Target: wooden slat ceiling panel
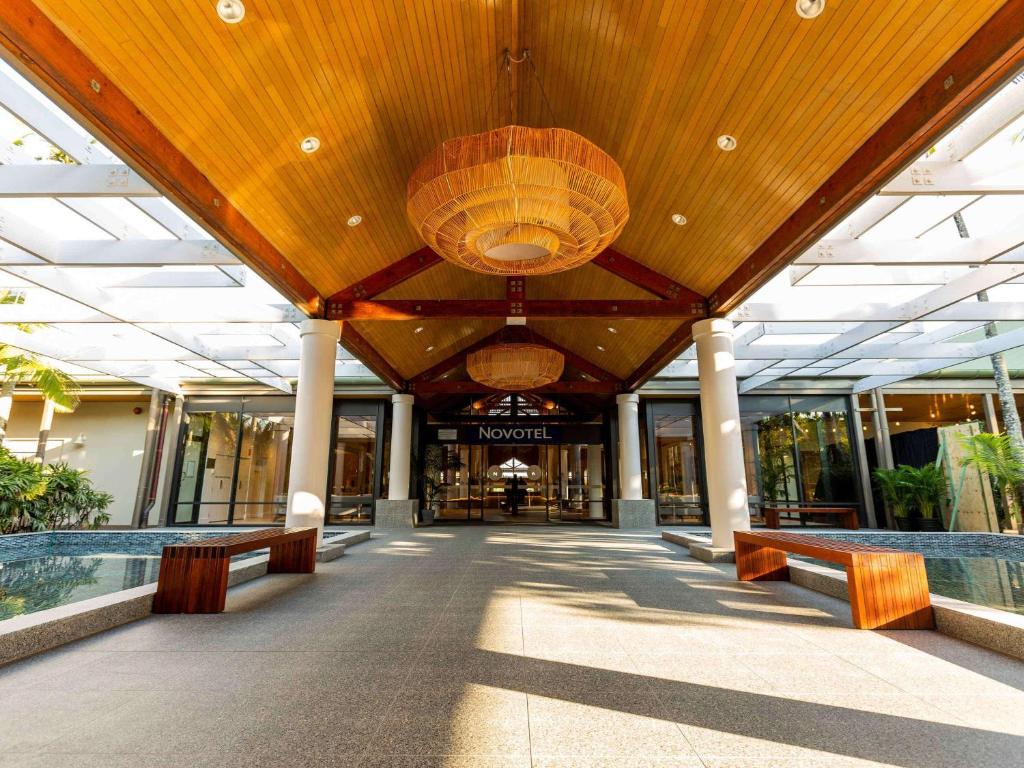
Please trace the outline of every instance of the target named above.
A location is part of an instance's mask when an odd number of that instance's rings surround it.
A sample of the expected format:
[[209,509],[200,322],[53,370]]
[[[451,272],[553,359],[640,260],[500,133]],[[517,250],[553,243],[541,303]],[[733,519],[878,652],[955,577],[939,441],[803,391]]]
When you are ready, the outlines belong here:
[[[703,294],[710,293],[895,111],[1002,3],[998,0],[846,0],[831,3],[814,22],[798,19],[791,0],[724,2],[713,0],[481,0],[474,2],[247,0],[244,22],[227,26],[216,17],[213,0],[37,0],[38,5],[326,297],[422,246],[404,214],[405,180],[421,158],[444,139],[497,127],[515,113],[520,124],[571,127],[611,153],[624,168],[632,215],[615,249]],[[436,363],[461,338],[481,336],[495,324],[468,320],[463,323],[428,323],[432,337],[414,339],[406,323],[358,323],[359,328],[404,375]],[[627,321],[606,354],[595,355],[577,329],[599,332],[608,322],[538,323],[554,340],[621,375],[672,332],[677,322]],[[503,284],[442,264],[387,292],[390,298],[498,298]],[[528,295],[540,298],[645,298],[647,294],[590,265],[568,275],[528,280]],[[529,47],[543,90],[524,65],[514,69],[517,97],[511,100],[498,70],[503,50]],[[297,147],[306,134],[320,137],[323,149],[307,157]],[[739,148],[727,154],[714,145],[722,132],[737,136]],[[674,211],[689,217],[686,227],[670,224]],[[365,218],[357,229],[344,224],[354,212]]]
[[[573,351],[621,379],[625,378],[641,364],[654,350],[663,338],[666,325],[663,321],[630,319],[609,321],[591,320],[573,320],[568,322],[557,319],[528,321],[528,326],[541,335]],[[610,333],[609,327],[615,328],[617,333]],[[598,349],[598,345],[606,348],[603,352]]]
[[[429,320],[379,323],[369,322],[354,322],[353,326],[387,358],[402,375],[408,379],[442,361],[481,338],[495,332],[505,324],[502,319]],[[415,333],[417,327],[422,327],[423,331]]]

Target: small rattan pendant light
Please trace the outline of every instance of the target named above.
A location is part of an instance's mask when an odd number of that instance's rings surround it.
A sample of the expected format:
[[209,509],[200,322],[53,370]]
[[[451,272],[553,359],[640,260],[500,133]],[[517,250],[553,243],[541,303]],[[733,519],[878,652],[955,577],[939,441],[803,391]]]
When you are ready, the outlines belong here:
[[518,342],[493,344],[471,353],[467,356],[466,367],[470,378],[476,382],[495,389],[511,391],[526,391],[555,382],[561,377],[564,369],[564,357],[562,353],[539,344]]

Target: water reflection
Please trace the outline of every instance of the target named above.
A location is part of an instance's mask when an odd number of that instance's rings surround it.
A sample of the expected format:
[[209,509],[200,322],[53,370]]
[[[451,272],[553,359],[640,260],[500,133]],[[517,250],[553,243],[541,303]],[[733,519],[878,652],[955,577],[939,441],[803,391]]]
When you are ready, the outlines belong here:
[[981,557],[960,557],[954,558],[926,557],[925,562],[929,585],[934,593],[982,605],[1024,614],[1024,563],[997,558]]
[[55,607],[156,581],[159,571],[159,557],[85,556],[47,556],[0,563],[0,620]]

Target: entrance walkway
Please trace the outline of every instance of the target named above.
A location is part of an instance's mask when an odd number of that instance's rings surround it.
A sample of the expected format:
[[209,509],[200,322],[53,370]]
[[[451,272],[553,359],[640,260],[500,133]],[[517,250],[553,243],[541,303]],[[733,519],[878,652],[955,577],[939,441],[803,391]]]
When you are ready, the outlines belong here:
[[895,633],[852,631],[848,605],[786,583],[737,584],[729,567],[702,564],[650,534],[593,529],[488,527],[429,529],[378,537],[308,576],[271,576],[230,591],[226,615],[158,616],[0,670],[0,767],[341,766],[462,767],[589,766],[826,767],[879,765],[972,768],[1018,765],[1024,752],[1024,664],[929,632]]

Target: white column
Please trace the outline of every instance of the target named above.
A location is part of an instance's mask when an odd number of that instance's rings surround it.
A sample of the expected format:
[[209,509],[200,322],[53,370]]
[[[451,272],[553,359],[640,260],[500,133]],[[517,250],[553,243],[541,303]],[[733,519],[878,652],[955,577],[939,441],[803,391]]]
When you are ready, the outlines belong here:
[[741,433],[741,426],[733,344],[733,323],[720,317],[696,321],[692,331],[697,351],[707,488],[713,547],[732,549],[734,545],[732,531],[750,529],[750,522]]
[[323,534],[332,420],[335,363],[340,330],[338,322],[317,319],[304,321],[300,328],[301,347],[292,444],[286,526],[317,526],[320,542]]
[[587,445],[587,474],[589,509],[589,518],[594,519],[604,518],[602,471],[602,454],[601,445]]
[[638,500],[643,498],[640,445],[639,418],[639,397],[636,393],[619,394],[616,399],[618,407],[618,424],[620,500]]
[[391,397],[393,405],[388,490],[388,500],[409,500],[409,493],[411,448],[411,436],[413,396],[409,394],[396,394]]

